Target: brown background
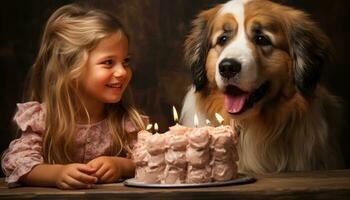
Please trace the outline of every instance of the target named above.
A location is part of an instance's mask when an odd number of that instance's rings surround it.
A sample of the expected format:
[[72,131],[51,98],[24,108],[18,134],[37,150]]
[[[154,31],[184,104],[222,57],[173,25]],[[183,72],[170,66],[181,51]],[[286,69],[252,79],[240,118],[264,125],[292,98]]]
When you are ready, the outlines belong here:
[[[15,129],[12,122],[12,117],[15,111],[16,102],[21,102],[22,94],[27,72],[35,58],[43,25],[51,13],[60,6],[72,2],[81,2],[91,4],[99,8],[105,9],[115,13],[129,30],[131,38],[132,65],[134,69],[134,75],[131,83],[137,106],[150,116],[152,122],[158,122],[161,131],[165,131],[167,127],[173,124],[171,106],[175,105],[180,113],[182,99],[190,82],[190,73],[183,65],[183,43],[186,35],[190,29],[190,23],[199,11],[210,7],[218,3],[227,1],[203,0],[92,0],[88,1],[60,0],[6,0],[1,3],[0,12],[1,16],[0,49],[0,82],[1,88],[0,107],[0,152],[4,151],[15,134]],[[336,94],[344,99],[346,117],[345,121],[349,122],[349,105],[350,99],[348,77],[349,71],[349,54],[347,50],[350,45],[349,41],[348,20],[350,15],[347,11],[347,0],[336,0],[332,1],[326,0],[279,0],[285,4],[290,5],[308,12],[332,40],[336,53],[336,61],[333,65],[326,68],[323,77],[323,82]],[[345,154],[348,168],[350,167],[350,149],[345,142],[350,141],[348,124],[345,129],[342,147]]]

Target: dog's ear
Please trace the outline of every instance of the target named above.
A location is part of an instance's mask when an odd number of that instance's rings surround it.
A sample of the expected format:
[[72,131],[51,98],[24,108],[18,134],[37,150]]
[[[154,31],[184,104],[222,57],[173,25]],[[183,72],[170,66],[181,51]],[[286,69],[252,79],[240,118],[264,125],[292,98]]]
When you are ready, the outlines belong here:
[[192,29],[185,42],[185,47],[184,45],[185,53],[184,51],[185,57],[185,66],[191,69],[193,83],[197,91],[201,90],[206,84],[208,80],[206,74],[206,60],[208,52],[210,48],[210,24],[211,20],[215,15],[220,7],[220,5],[211,9],[201,12],[197,17],[192,23]]
[[326,35],[312,22],[306,14],[300,11],[293,10],[290,14],[290,18],[288,19],[287,34],[289,34],[288,38],[290,55],[292,56],[293,61],[294,81],[297,88],[304,96],[313,96],[317,84],[321,77],[321,73],[323,68],[325,64],[331,60],[332,54],[330,42]]

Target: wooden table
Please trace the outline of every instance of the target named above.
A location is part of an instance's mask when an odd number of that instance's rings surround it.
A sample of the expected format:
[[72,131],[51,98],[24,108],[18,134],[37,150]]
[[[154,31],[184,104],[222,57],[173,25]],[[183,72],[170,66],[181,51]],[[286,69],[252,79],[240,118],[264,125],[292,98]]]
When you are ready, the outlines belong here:
[[298,173],[286,173],[258,176],[256,182],[242,185],[235,185],[215,187],[197,188],[141,188],[125,187],[122,183],[110,184],[103,184],[97,185],[95,189],[66,191],[54,188],[34,187],[21,187],[9,189],[6,186],[2,177],[0,187],[0,199],[29,199],[33,198],[38,199],[73,199],[77,200],[84,199],[141,199],[146,200],[163,199],[167,200],[174,199],[178,200],[193,199],[241,199],[260,199],[264,200],[269,199],[305,199],[309,200],[314,199],[350,199],[350,169],[348,170],[322,171],[318,171]]

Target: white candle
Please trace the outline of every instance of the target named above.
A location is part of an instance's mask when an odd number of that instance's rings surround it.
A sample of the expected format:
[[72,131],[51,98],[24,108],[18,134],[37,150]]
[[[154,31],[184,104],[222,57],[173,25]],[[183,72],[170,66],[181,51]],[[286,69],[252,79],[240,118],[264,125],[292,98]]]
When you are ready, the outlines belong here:
[[169,127],[170,131],[174,132],[172,133],[175,134],[184,134],[190,129],[187,127],[183,126],[179,124],[178,123],[178,116],[175,106],[173,106],[173,112],[174,122],[177,123],[173,126]]
[[197,114],[195,112],[194,117],[194,125],[197,129],[199,123],[198,120]]
[[223,125],[224,119],[220,114],[216,113],[215,112],[215,116],[218,121],[221,125]]
[[158,124],[156,122],[154,125],[154,129],[156,134],[158,133]]
[[210,126],[211,123],[210,120],[206,119],[206,125],[209,126]]
[[152,124],[148,124],[146,128],[147,132],[148,131],[154,126]]
[[178,123],[178,116],[175,106],[173,106],[173,113],[174,121],[177,125]]

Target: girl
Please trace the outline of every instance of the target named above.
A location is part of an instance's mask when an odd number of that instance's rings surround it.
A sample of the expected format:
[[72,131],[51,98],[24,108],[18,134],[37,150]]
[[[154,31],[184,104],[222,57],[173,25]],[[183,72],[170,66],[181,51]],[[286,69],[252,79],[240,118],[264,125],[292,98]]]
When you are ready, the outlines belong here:
[[61,7],[53,13],[46,24],[38,56],[31,70],[31,77],[28,96],[29,102],[18,105],[18,111],[13,118],[22,133],[20,138],[12,141],[8,149],[2,157],[2,166],[6,176],[6,181],[10,187],[19,183],[35,186],[56,186],[62,189],[89,188],[96,182],[107,183],[116,181],[120,178],[132,177],[134,173],[134,165],[131,160],[121,156],[128,150],[132,138],[130,132],[135,132],[145,128],[142,119],[130,102],[130,94],[123,95],[131,78],[131,70],[128,65],[129,60],[128,49],[128,37],[122,26],[114,16],[97,9],[89,9],[72,4]]

